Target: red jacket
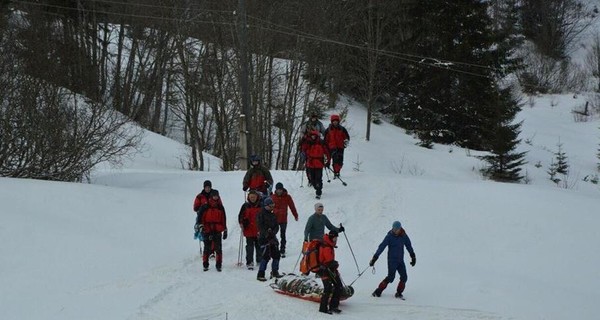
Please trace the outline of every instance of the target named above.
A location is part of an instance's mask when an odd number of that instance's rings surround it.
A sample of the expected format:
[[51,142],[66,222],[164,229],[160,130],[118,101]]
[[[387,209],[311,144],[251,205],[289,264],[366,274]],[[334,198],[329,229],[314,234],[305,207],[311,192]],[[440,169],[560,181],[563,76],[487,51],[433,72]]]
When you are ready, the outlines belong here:
[[209,199],[207,204],[203,205],[199,210],[198,215],[200,216],[200,220],[203,225],[203,232],[206,233],[217,232],[221,232],[227,229],[226,222],[226,215],[224,207],[220,204],[220,200]]
[[321,169],[325,167],[325,163],[329,161],[330,157],[330,154],[328,149],[323,142],[323,141],[318,138],[315,140],[310,140],[304,145],[303,150],[306,155],[306,168]]
[[258,237],[257,216],[261,209],[260,200],[257,200],[254,204],[248,200],[247,202],[243,204],[240,210],[238,217],[238,221],[242,227],[243,231],[243,235],[246,237]]
[[288,206],[291,211],[295,219],[298,220],[298,214],[294,202],[292,198],[288,193],[286,189],[283,189],[282,195],[278,195],[275,191],[271,196],[271,198],[274,202],[275,206],[273,211],[277,218],[278,224],[287,223],[288,211],[287,213]]
[[325,132],[325,141],[327,146],[330,150],[337,149],[341,149],[345,148],[344,141],[350,139],[349,135],[347,131],[344,126],[338,125],[337,126],[330,124],[328,128]]
[[[201,206],[207,204],[210,197],[210,191],[209,192],[205,192],[205,190],[204,190],[196,196],[194,200],[193,209],[197,213]],[[222,202],[220,196],[219,198],[219,202],[222,206]],[[214,190],[216,189],[211,189],[211,191]]]
[[266,195],[267,193],[267,188],[265,185],[265,181],[272,186],[273,182],[273,178],[269,170],[261,165],[257,165],[252,167],[248,169],[243,179],[243,190],[245,191],[249,189],[252,190],[256,190]]

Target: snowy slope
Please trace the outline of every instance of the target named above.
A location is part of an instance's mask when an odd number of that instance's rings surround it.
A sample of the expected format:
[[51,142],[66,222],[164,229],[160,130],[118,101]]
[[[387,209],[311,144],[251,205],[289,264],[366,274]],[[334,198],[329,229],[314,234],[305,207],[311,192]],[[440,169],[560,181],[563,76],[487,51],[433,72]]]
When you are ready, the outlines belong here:
[[[466,150],[440,145],[431,150],[420,148],[398,128],[388,124],[372,127],[371,142],[364,141],[365,111],[360,105],[351,104],[346,124],[352,138],[342,176],[348,187],[335,180],[325,184],[323,200],[325,212],[334,223],[344,223],[348,239],[340,237],[336,254],[346,283],[356,280],[394,220],[401,220],[412,240],[417,256],[417,266],[410,268],[405,302],[393,298],[394,282],[378,300],[369,295],[386,274],[385,255],[353,284],[357,294],[341,304],[344,319],[597,319],[600,279],[600,257],[596,252],[600,242],[598,233],[600,196],[599,187],[583,180],[570,189],[555,187],[545,172],[552,157],[548,150],[554,148],[559,136],[579,177],[594,172],[600,132],[598,122],[574,123],[569,112],[574,104],[568,96],[540,98],[532,108],[526,107],[519,116],[525,120],[522,138],[535,137],[521,149],[529,151],[527,168],[531,184],[503,184],[482,180],[477,170],[483,165]],[[333,316],[317,313],[317,304],[275,294],[266,284],[255,281],[256,273],[236,267],[240,236],[236,220],[244,195],[241,189],[242,172],[218,172],[218,159],[211,158],[211,172],[191,172],[180,169],[187,148],[155,134],[146,135],[147,150],[118,169],[102,168],[95,173],[92,184],[76,184],[0,178],[0,319],[325,319]],[[224,272],[202,271],[192,227],[195,215],[190,207],[204,180],[209,178],[222,197],[228,214],[229,238],[224,241]],[[293,273],[300,249],[303,227],[314,206],[314,191],[307,188],[301,172],[272,171],[275,180],[282,182],[294,198],[300,213],[300,222],[290,221],[288,228],[289,256],[281,261],[281,271]],[[356,255],[358,269],[348,245]],[[533,166],[539,160],[543,168]]]

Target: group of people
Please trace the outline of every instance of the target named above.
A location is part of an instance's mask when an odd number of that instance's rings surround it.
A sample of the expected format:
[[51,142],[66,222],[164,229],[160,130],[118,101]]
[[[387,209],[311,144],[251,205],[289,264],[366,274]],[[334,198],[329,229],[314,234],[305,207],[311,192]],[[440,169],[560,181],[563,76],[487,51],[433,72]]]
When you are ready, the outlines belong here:
[[[258,266],[257,280],[266,281],[266,272],[268,264],[272,259],[270,276],[277,278],[283,276],[279,272],[280,258],[285,257],[287,240],[286,235],[289,208],[296,222],[299,218],[293,199],[280,181],[272,191],[273,179],[269,170],[261,164],[261,158],[253,155],[250,159],[251,166],[246,173],[242,182],[242,188],[247,194],[238,214],[238,221],[245,239],[246,267],[254,271],[255,261]],[[349,136],[345,128],[339,124],[341,117],[332,114],[330,126],[326,130],[315,114],[311,114],[311,118],[307,124],[306,134],[300,143],[301,155],[304,159],[309,183],[315,188],[318,199],[322,193],[322,177],[324,168],[330,169],[334,174],[334,179],[339,177],[343,162],[344,149],[348,146]],[[324,214],[324,205],[318,201],[314,206],[314,212],[307,220],[304,231],[304,243],[317,239],[321,241],[319,253],[319,268],[318,275],[322,281],[324,290],[320,302],[319,311],[330,314],[340,313],[339,302],[343,286],[338,269],[339,264],[335,257],[335,250],[339,233],[346,231],[341,223],[337,228]],[[212,188],[212,181],[206,180],[203,184],[203,190],[194,199],[193,209],[196,213],[195,238],[203,240],[204,246],[202,257],[203,271],[209,270],[209,257],[214,256],[217,271],[222,271],[222,241],[228,237],[226,213],[218,191]],[[401,277],[397,287],[395,296],[402,299],[407,277],[406,267],[404,263],[404,247],[409,253],[412,267],[416,264],[416,258],[410,239],[399,221],[395,221],[369,262],[369,266],[373,266],[384,250],[388,248],[388,273],[371,295],[379,298],[387,285],[393,282],[397,271]],[[333,160],[333,169],[329,168]],[[325,234],[325,227],[329,232]]]
[[321,198],[323,185],[323,172],[324,168],[332,171],[335,179],[340,177],[340,173],[343,166],[344,156],[344,150],[348,145],[350,137],[345,127],[340,124],[340,116],[336,114],[330,115],[330,122],[329,127],[325,128],[316,113],[312,113],[310,118],[306,124],[304,134],[299,144],[301,161],[303,161],[309,185],[315,189],[317,199]]

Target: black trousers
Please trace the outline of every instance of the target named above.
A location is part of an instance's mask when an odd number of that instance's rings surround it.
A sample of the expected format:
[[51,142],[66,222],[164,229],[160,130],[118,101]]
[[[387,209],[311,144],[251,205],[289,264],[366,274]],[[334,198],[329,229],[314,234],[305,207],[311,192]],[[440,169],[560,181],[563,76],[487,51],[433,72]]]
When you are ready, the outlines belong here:
[[338,308],[342,289],[341,278],[340,280],[339,275],[336,270],[333,275],[327,275],[327,278],[322,278],[324,289],[323,293],[321,297],[320,306],[320,311],[324,311],[328,310],[328,304],[330,309],[334,309]]
[[309,181],[311,181],[312,185],[315,189],[316,191],[316,195],[321,195],[322,193],[323,182],[322,180],[323,172],[323,168],[308,168],[307,171],[309,175]]

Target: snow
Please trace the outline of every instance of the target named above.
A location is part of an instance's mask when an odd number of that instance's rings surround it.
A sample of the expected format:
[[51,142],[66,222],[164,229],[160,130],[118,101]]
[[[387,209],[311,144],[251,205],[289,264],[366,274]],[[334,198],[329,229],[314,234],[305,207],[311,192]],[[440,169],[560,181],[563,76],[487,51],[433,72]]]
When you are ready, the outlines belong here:
[[[484,165],[474,155],[478,153],[451,146],[435,145],[433,150],[421,148],[399,128],[386,123],[372,127],[370,142],[364,141],[366,114],[363,107],[343,97],[339,106],[350,105],[346,125],[352,137],[341,176],[348,185],[324,177],[324,212],[334,224],[342,223],[348,232],[339,239],[336,254],[345,283],[354,282],[355,295],[341,304],[344,319],[596,319],[600,294],[599,216],[600,187],[581,180],[586,174],[598,174],[596,154],[600,140],[599,121],[575,122],[570,111],[584,100],[567,96],[541,96],[519,114],[519,120],[524,120],[520,150],[527,151],[529,184],[505,184],[484,180],[477,171]],[[256,281],[256,273],[236,266],[241,232],[235,220],[245,197],[240,187],[244,171],[220,172],[218,159],[207,155],[210,172],[184,171],[187,147],[153,133],[146,133],[144,152],[130,159],[120,168],[99,167],[89,184],[66,183],[0,178],[0,319],[327,319],[334,316],[319,314],[317,304],[276,294],[267,284]],[[193,240],[193,200],[207,178],[221,194],[228,214],[229,239],[224,240],[224,272],[202,271],[198,243]],[[387,273],[385,253],[372,270],[367,263],[395,219],[401,221],[411,238],[418,259],[415,267],[408,266],[409,279],[405,292],[406,302],[393,298],[398,276],[379,299],[370,295]],[[300,213],[300,221],[290,220],[288,228],[288,257],[281,261],[281,272],[294,272],[301,245],[304,225],[316,201],[301,172],[272,170],[274,180],[283,183],[293,197]],[[572,169],[572,187],[562,189],[548,180],[547,170],[560,139]],[[358,280],[358,272],[367,269]]]

